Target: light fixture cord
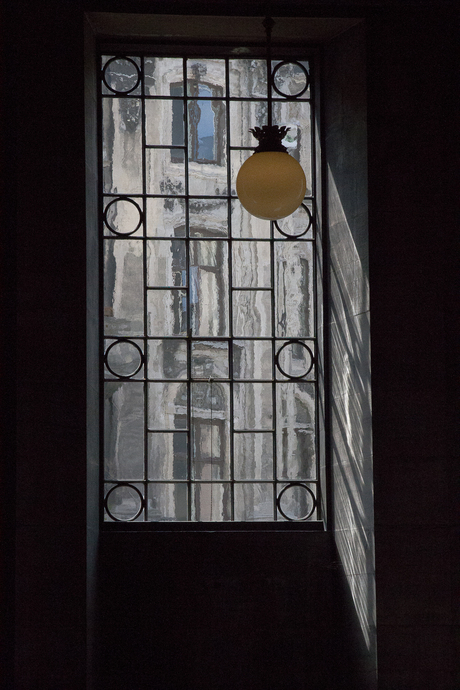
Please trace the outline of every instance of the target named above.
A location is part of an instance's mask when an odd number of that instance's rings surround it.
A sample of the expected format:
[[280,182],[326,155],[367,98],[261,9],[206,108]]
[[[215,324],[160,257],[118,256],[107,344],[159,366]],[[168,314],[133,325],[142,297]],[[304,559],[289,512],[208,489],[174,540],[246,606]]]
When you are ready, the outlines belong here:
[[266,32],[267,44],[266,56],[267,64],[267,95],[268,97],[267,102],[268,110],[267,114],[268,120],[268,126],[271,127],[272,125],[272,81],[271,77],[272,73],[271,58],[271,41],[272,29],[275,23],[272,17],[266,16],[263,23]]

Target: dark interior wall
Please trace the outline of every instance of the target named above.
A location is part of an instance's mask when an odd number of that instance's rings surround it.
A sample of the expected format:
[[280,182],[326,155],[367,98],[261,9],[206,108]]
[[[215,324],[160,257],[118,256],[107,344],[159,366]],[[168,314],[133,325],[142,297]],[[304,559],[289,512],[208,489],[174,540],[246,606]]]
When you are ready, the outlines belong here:
[[[13,643],[14,659],[7,659],[6,688],[57,689],[85,686],[86,626],[86,398],[85,209],[84,181],[85,175],[83,87],[82,16],[77,4],[19,2],[5,9],[7,90],[2,94],[6,119],[6,158],[8,184],[6,233],[12,233],[18,251],[7,258],[7,282],[16,288],[15,321],[7,327],[10,341],[2,357],[15,360],[16,380],[12,404],[16,404],[15,426],[6,430],[13,437],[14,453],[1,462],[15,465],[14,505],[9,494],[9,526],[15,525],[15,542],[7,557],[9,570],[14,565],[14,588],[8,592],[8,600],[14,602],[14,628],[7,632]],[[15,683],[10,677],[14,660]]]
[[458,139],[451,127],[458,114],[457,67],[453,52],[458,38],[455,18],[444,16],[437,6],[436,11],[390,15],[385,21],[372,21],[369,29],[368,52],[369,197],[369,237],[372,325],[372,376],[376,567],[379,688],[451,690],[459,686],[458,669],[458,574],[458,422],[454,419],[458,389],[455,357],[458,308],[458,226],[454,216],[458,203]]
[[[435,16],[416,8],[394,17],[399,3],[380,3],[377,10],[334,2],[325,13],[367,14],[370,282],[372,324],[373,427],[379,688],[385,690],[456,690],[455,670],[459,654],[452,641],[460,623],[454,606],[459,554],[454,542],[456,460],[454,355],[454,237],[455,134],[448,133],[456,116],[454,66],[456,40],[452,12],[442,12],[447,3],[437,3]],[[83,63],[83,8],[80,3],[17,1],[4,10],[6,25],[4,127],[7,197],[4,238],[7,247],[3,299],[9,320],[1,358],[18,377],[5,383],[8,402],[2,420],[7,441],[2,490],[10,540],[4,540],[5,601],[11,604],[5,641],[5,688],[82,690],[86,681],[86,456],[85,151]],[[311,534],[312,545],[304,548],[303,535],[266,535],[255,546],[250,534],[217,548],[215,535],[161,545],[159,535],[143,543],[151,567],[138,573],[145,588],[152,578],[168,592],[168,599],[153,598],[148,604],[169,617],[169,649],[176,648],[179,659],[185,642],[192,640],[197,651],[202,639],[204,658],[216,665],[212,650],[223,650],[220,640],[237,640],[237,648],[262,669],[263,679],[271,668],[280,688],[286,678],[279,666],[293,668],[300,688],[311,665],[310,622],[320,625],[312,646],[320,655],[341,649],[346,636],[335,629],[335,610],[321,622],[309,609],[308,571],[329,580],[330,548],[326,535]],[[107,580],[122,599],[122,611],[134,624],[144,599],[134,593],[135,610],[129,606],[122,582],[137,554],[134,540],[119,562],[106,571]],[[246,623],[265,610],[264,637],[243,633],[242,611],[248,612]],[[197,681],[206,677],[204,667],[186,650],[184,666]],[[192,598],[182,597],[190,570],[196,586]],[[122,3],[93,3],[84,9],[122,9]],[[316,584],[312,590],[327,613],[332,607]],[[250,10],[235,3],[230,9],[217,1],[214,7],[243,14]],[[231,616],[225,633],[217,627],[218,613]],[[229,656],[223,668],[233,680],[238,672]],[[303,2],[299,11],[317,13],[325,10]],[[113,643],[110,629],[101,627],[107,650]],[[113,659],[120,658],[124,647],[114,645]],[[273,663],[266,671],[263,660],[273,652]],[[14,651],[17,684],[11,680]],[[199,620],[196,613],[203,608],[209,620]],[[113,634],[121,644],[123,624]],[[194,627],[184,631],[181,620]]]
[[366,58],[366,26],[362,21],[327,44],[324,49],[322,93],[326,189],[325,194],[328,253],[329,297],[326,310],[330,365],[329,371],[330,454],[332,507],[330,519],[339,556],[343,570],[345,595],[351,602],[350,631],[360,663],[362,681],[369,690],[376,685],[375,583],[371,405],[369,268],[368,255]]

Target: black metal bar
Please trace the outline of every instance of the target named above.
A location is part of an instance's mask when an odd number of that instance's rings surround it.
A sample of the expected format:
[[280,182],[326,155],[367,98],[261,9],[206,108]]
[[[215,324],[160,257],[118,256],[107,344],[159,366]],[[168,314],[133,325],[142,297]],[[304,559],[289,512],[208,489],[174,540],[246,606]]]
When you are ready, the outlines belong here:
[[[282,377],[276,372],[275,357],[278,344],[305,341],[316,345],[316,337],[301,338],[278,337],[276,327],[276,243],[293,240],[301,242],[315,242],[315,236],[306,238],[300,237],[279,238],[274,236],[274,225],[270,223],[270,237],[263,238],[243,237],[233,238],[231,204],[234,197],[231,192],[231,150],[253,150],[253,147],[230,146],[231,117],[230,102],[267,102],[268,124],[272,125],[272,101],[285,102],[287,98],[272,98],[272,74],[271,35],[273,20],[267,17],[264,22],[267,34],[267,98],[244,98],[229,96],[230,75],[229,58],[225,55],[225,97],[206,96],[197,98],[188,94],[186,56],[182,51],[183,95],[179,97],[151,96],[145,93],[144,59],[141,55],[141,94],[105,94],[100,96],[100,111],[103,98],[135,98],[141,101],[142,113],[142,194],[104,193],[100,186],[101,210],[105,199],[121,197],[143,200],[143,233],[134,236],[143,241],[144,319],[144,335],[131,338],[143,341],[144,363],[144,377],[101,377],[101,381],[144,382],[144,479],[136,481],[143,484],[145,501],[144,519],[146,523],[155,526],[166,524],[168,529],[173,525],[188,525],[168,520],[153,523],[148,523],[148,490],[151,484],[188,485],[188,521],[193,519],[193,486],[216,483],[211,472],[211,480],[197,480],[193,475],[192,441],[193,437],[192,410],[192,383],[205,383],[209,378],[192,376],[192,344],[202,342],[228,342],[229,378],[212,379],[217,383],[229,384],[230,476],[228,480],[218,480],[219,485],[231,487],[231,525],[262,525],[265,530],[270,523],[251,523],[235,521],[235,485],[240,484],[251,485],[255,483],[273,486],[290,484],[290,480],[278,477],[276,453],[277,449],[277,385],[293,379],[315,384],[315,428],[318,433],[318,390],[317,378]],[[190,268],[190,242],[210,241],[210,239],[225,242],[228,249],[227,265],[229,290],[229,336],[196,336],[192,335]],[[226,144],[227,193],[220,195],[189,195],[189,136],[188,103],[194,100],[225,102],[227,139]],[[148,457],[149,435],[153,433],[182,433],[187,435],[187,478],[183,480],[168,480],[150,481],[148,475]],[[235,480],[234,449],[234,435],[243,433],[260,434],[271,433],[273,446],[273,477],[269,480]],[[158,382],[165,383],[187,383],[187,425],[181,429],[149,429],[148,408],[148,384]],[[234,429],[233,382],[271,384],[273,419],[272,429]],[[187,302],[187,334],[174,336],[149,336],[147,292],[155,290],[185,290]],[[147,286],[147,247],[150,241],[170,241],[183,238],[186,250],[186,285]],[[271,287],[234,287],[232,270],[233,258],[232,247],[234,242],[270,242],[271,259]],[[185,194],[172,195],[147,193],[146,153],[148,149],[180,150],[185,152]],[[155,145],[146,143],[146,100],[184,101],[184,145]],[[268,292],[271,296],[271,336],[233,336],[233,292]],[[185,340],[187,347],[187,378],[149,378],[147,368],[147,348],[150,340]],[[185,238],[155,237],[148,238],[146,203],[149,198],[185,199]],[[268,379],[238,379],[234,377],[233,360],[233,342],[263,341],[272,343],[272,376]],[[225,237],[190,237],[190,200],[226,200],[228,233]],[[316,193],[314,162],[314,133],[311,127],[312,195],[305,199],[313,202]],[[195,523],[197,531],[209,524],[209,529],[228,529],[229,522]],[[289,523],[278,521],[277,529],[305,528],[305,523]],[[319,451],[316,445],[317,467],[317,479],[303,479],[302,483],[319,486]],[[317,322],[317,292],[314,284],[313,318],[316,332]],[[103,235],[104,239],[133,239],[133,235]],[[278,519],[276,490],[273,494],[273,521]],[[298,100],[314,102],[313,85],[309,96]],[[125,335],[112,335],[107,339],[115,341]],[[318,489],[316,504],[320,506]],[[308,528],[316,522],[308,520]],[[116,523],[118,528],[127,523]],[[211,416],[214,409],[211,400]],[[136,523],[135,529],[144,523]],[[316,278],[316,265],[313,269]]]

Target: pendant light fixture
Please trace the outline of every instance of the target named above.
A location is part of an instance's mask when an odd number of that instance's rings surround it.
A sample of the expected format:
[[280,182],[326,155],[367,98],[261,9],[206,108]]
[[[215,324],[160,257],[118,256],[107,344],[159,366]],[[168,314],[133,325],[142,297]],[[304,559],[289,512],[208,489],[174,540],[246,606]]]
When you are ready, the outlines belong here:
[[240,169],[236,182],[237,195],[242,205],[251,214],[262,219],[276,221],[293,213],[303,201],[306,190],[306,179],[302,167],[287,151],[282,142],[290,128],[272,125],[272,109],[271,32],[274,22],[272,18],[266,17],[263,23],[266,30],[267,40],[268,100],[268,125],[250,130],[259,143],[252,156],[246,160]]

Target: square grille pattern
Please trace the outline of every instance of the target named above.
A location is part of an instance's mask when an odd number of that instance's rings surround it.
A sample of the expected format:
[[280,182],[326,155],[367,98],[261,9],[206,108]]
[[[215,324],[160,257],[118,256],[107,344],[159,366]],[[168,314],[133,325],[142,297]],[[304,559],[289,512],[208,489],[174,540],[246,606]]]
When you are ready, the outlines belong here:
[[[267,61],[257,58],[128,55],[102,55],[100,89],[102,275],[103,309],[102,378],[104,413],[104,520],[111,522],[226,522],[318,521],[320,516],[319,504],[317,422],[316,251],[312,121],[311,63],[307,61],[272,59],[267,79]],[[275,223],[250,216],[236,199],[236,173],[257,144],[248,129],[267,124],[268,99],[272,102],[273,122],[290,128],[283,143],[305,170],[308,192],[301,207],[291,216]]]

